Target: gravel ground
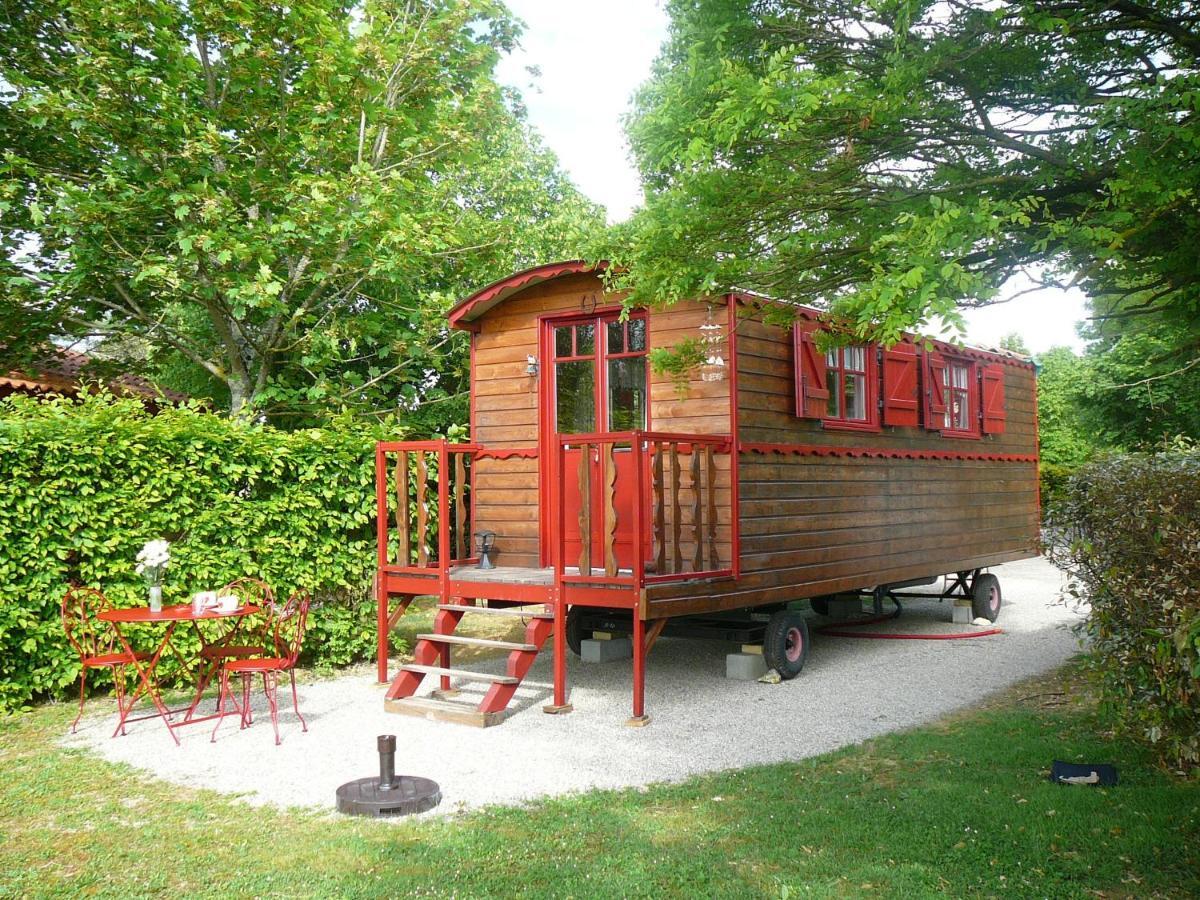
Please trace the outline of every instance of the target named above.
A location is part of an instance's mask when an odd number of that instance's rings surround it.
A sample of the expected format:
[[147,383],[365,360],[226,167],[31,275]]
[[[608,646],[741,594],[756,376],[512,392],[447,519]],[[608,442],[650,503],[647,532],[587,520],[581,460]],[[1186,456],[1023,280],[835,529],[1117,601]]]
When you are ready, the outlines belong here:
[[[131,725],[127,736],[111,740],[112,716],[89,717],[64,742],[131,765],[172,782],[239,795],[250,803],[331,808],[338,784],[377,772],[376,734],[396,733],[398,741],[397,770],[438,780],[445,798],[440,813],[495,803],[519,803],[542,796],[678,780],[697,773],[807,757],[929,721],[1020,680],[1055,668],[1078,651],[1078,640],[1069,629],[1078,616],[1056,603],[1062,576],[1049,563],[1037,558],[995,568],[1004,590],[1003,635],[960,641],[854,640],[815,636],[804,672],[795,680],[774,685],[724,679],[726,644],[662,638],[647,663],[647,711],[654,720],[647,728],[626,728],[631,699],[631,662],[585,664],[571,658],[568,674],[574,713],[551,717],[540,712],[551,693],[551,653],[543,654],[518,692],[518,711],[499,727],[481,729],[384,713],[382,688],[367,671],[300,684],[300,703],[310,728],[304,735],[290,710],[281,715],[282,746],[274,747],[265,708],[257,712],[254,727],[239,732],[235,718],[225,719],[215,744],[209,741],[211,723],[181,728],[182,747],[175,748],[162,724],[151,719]],[[951,625],[949,603],[914,599],[898,621],[871,629],[942,632],[977,628]],[[502,659],[474,665],[502,671]]]

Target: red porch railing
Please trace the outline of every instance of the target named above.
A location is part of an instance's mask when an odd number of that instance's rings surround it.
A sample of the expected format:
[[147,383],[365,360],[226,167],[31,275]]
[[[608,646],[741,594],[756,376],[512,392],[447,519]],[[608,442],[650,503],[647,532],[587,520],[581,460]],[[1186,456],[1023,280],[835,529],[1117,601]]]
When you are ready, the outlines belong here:
[[731,441],[728,436],[634,431],[563,436],[558,439],[553,472],[556,545],[552,557],[559,583],[629,586],[637,590],[646,584],[732,575],[734,542],[730,457]]
[[479,446],[472,444],[454,444],[444,441],[380,442],[376,450],[377,528],[378,565],[381,570],[399,573],[425,575],[444,573],[450,566],[473,564],[470,501],[474,478],[473,458]]

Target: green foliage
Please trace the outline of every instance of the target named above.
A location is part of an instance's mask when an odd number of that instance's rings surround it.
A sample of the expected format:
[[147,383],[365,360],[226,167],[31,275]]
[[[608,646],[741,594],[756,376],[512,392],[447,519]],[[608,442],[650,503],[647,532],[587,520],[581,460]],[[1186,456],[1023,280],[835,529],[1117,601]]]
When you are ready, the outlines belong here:
[[428,0],[418,3],[294,0],[285,9],[264,0],[15,0],[0,18],[0,281],[18,302],[0,318],[0,347],[15,355],[52,335],[101,338],[128,351],[126,360],[234,411],[263,411],[293,426],[320,420],[339,409],[409,410],[430,399],[461,407],[466,342],[447,331],[443,312],[469,288],[548,257],[574,256],[584,233],[603,224],[601,211],[576,191],[491,74],[500,53],[513,47],[519,28],[499,0]]
[[[311,663],[338,665],[368,656],[374,648],[374,608],[370,590],[374,573],[374,440],[386,432],[362,427],[288,432],[233,422],[193,409],[167,409],[151,417],[138,402],[99,395],[85,398],[81,404],[12,397],[0,404],[0,481],[6,488],[0,509],[0,712],[18,709],[38,697],[62,695],[78,679],[78,661],[64,638],[58,607],[68,581],[101,587],[116,605],[145,605],[145,584],[134,572],[135,555],[146,540],[163,536],[173,542],[164,585],[164,602],[184,602],[194,590],[218,587],[241,575],[262,577],[284,597],[299,587],[312,591],[315,605],[304,657]],[[194,636],[179,628],[178,642],[185,651],[194,649]],[[168,681],[180,675],[166,659],[160,669]],[[158,636],[145,629],[136,638],[146,643]]]
[[685,397],[694,372],[706,361],[706,354],[702,342],[694,338],[684,338],[669,348],[664,347],[651,349],[648,354],[652,370],[657,375],[669,376],[680,398]]
[[1099,449],[1106,446],[1096,433],[1094,417],[1088,410],[1085,396],[1092,376],[1091,357],[1078,357],[1070,348],[1056,347],[1037,357],[1038,371],[1037,375],[1040,453],[1043,466],[1057,467],[1060,475],[1069,472],[1093,458]]
[[1200,192],[1200,24],[1189,6],[1162,0],[1115,4],[1012,1],[940,4],[910,0],[676,0],[670,3],[671,35],[629,122],[630,139],[647,189],[647,207],[598,251],[626,268],[618,280],[640,303],[662,302],[738,288],[829,308],[846,321],[852,337],[892,341],[935,315],[960,328],[959,303],[991,301],[1005,280],[1025,267],[1072,276],[1087,294],[1110,305],[1135,297],[1142,311],[1170,309],[1194,331],[1200,310],[1199,202]]
[[1161,317],[1107,325],[1088,352],[1089,372],[1081,387],[1080,402],[1086,410],[1094,440],[1130,449],[1149,449],[1167,438],[1179,435],[1195,439],[1200,438],[1200,356],[1194,352],[1200,345],[1200,335],[1195,331],[1200,318],[1197,314],[1197,321],[1187,325],[1173,324]]
[[1032,355],[1022,335],[1017,332],[1010,332],[1002,337],[1000,341],[1000,348],[1006,350],[1022,354],[1026,356]]
[[1039,464],[1039,486],[1043,517],[1047,516],[1052,508],[1061,500],[1071,478],[1076,472],[1075,468],[1042,460]]
[[1086,627],[1094,653],[1094,667],[1108,707],[1122,728],[1153,746],[1168,764],[1185,768],[1200,767],[1200,541],[1200,451],[1183,446],[1151,455],[1130,455],[1090,464],[1072,478],[1059,505],[1051,511],[1052,559],[1070,575],[1068,594],[1091,605]]

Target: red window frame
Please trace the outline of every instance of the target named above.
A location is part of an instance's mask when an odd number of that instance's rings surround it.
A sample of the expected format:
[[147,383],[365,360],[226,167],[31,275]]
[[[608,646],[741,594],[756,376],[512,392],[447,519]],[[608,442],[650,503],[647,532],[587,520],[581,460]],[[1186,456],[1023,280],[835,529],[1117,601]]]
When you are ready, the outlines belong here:
[[[834,430],[870,431],[881,431],[878,401],[878,369],[877,350],[874,344],[833,348],[826,356],[826,383],[831,401],[836,398],[840,415],[835,416],[825,415],[822,419],[823,427]],[[845,377],[847,373],[863,377],[864,418],[852,419],[845,416]],[[863,351],[863,369],[848,369],[845,365],[845,350],[860,347]],[[837,363],[832,365],[828,357],[835,355]]]
[[[551,374],[548,380],[549,388],[542,413],[548,417],[551,434],[560,434],[556,407],[558,374],[558,364],[566,362],[594,361],[595,365],[593,390],[595,416],[594,431],[606,432],[611,430],[608,421],[600,421],[602,412],[606,417],[612,414],[608,402],[609,378],[607,362],[611,359],[647,357],[646,374],[646,405],[644,430],[650,430],[651,418],[650,388],[651,378],[648,356],[650,347],[650,326],[647,311],[643,309],[630,311],[622,320],[622,307],[605,307],[585,316],[577,313],[545,315],[538,319],[548,325],[544,356],[548,357]],[[641,350],[610,352],[608,345],[608,325],[618,321],[622,323],[622,336],[623,348],[629,346],[629,325],[634,319],[643,322],[643,346]],[[572,328],[572,346],[570,354],[558,356],[555,342],[555,333],[558,328]],[[596,324],[593,336],[593,350],[579,354],[577,326]]]
[[[946,355],[945,360],[945,380],[942,387],[945,402],[944,425],[941,430],[942,436],[977,439],[981,437],[980,420],[980,389],[978,364],[970,359]],[[953,415],[955,404],[955,398],[961,396],[966,398],[968,427],[962,428],[953,423]],[[954,386],[954,369],[966,369],[966,387]]]

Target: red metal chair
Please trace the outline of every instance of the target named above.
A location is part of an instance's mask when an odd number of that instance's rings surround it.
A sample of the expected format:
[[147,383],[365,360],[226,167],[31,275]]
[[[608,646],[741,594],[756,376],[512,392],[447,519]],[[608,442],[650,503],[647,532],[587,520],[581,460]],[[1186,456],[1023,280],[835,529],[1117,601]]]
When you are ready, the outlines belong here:
[[[136,661],[149,660],[153,654],[140,652],[130,653],[117,649],[117,637],[111,626],[96,617],[99,613],[112,607],[102,592],[94,588],[82,586],[69,587],[64,595],[61,606],[61,617],[68,641],[79,656],[81,665],[79,710],[70,732],[75,732],[85,706],[88,669],[107,668],[111,670],[119,707],[123,711],[125,700],[125,667]],[[123,725],[120,733],[127,733]]]
[[217,596],[236,595],[243,605],[249,604],[259,607],[263,612],[252,619],[248,630],[235,628],[219,639],[203,647],[200,652],[201,664],[196,693],[188,712],[189,719],[201,701],[204,692],[224,661],[231,659],[243,659],[268,656],[274,654],[274,644],[270,629],[271,616],[275,608],[275,601],[272,589],[265,581],[251,577],[243,577],[230,582],[218,592]]
[[223,663],[221,670],[217,720],[210,740],[215,741],[217,731],[227,713],[226,702],[233,701],[234,709],[238,708],[230,686],[230,676],[240,675],[242,679],[241,727],[245,728],[250,722],[250,683],[254,674],[261,674],[271,716],[276,746],[281,743],[278,726],[277,684],[280,672],[287,672],[290,678],[294,709],[305,733],[308,727],[299,710],[295,674],[295,668],[302,645],[311,598],[307,592],[300,590],[292,595],[283,607],[274,606],[270,619],[270,631],[274,646],[274,656],[245,659],[232,659]]

